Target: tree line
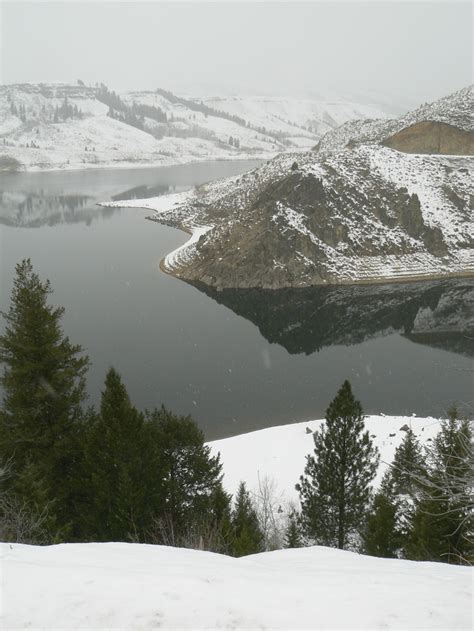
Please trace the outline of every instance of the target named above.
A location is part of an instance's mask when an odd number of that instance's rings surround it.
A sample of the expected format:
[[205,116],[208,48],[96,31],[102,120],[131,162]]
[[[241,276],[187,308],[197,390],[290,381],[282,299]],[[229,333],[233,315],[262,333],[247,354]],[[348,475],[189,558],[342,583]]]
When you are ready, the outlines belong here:
[[239,556],[284,546],[289,547],[317,544],[361,551],[378,556],[466,563],[472,560],[471,427],[452,410],[429,449],[424,451],[409,428],[377,492],[371,491],[380,457],[364,425],[363,411],[346,380],[328,408],[324,426],[314,434],[314,451],[308,458],[297,487],[301,506],[282,509],[274,500],[271,483],[263,481],[258,493],[251,494],[242,482],[234,498],[224,490],[221,458],[212,455],[201,430],[190,416],[179,416],[164,407],[142,412],[134,406],[116,369],[107,371],[98,409],[86,405],[86,379],[89,361],[80,345],[73,345],[60,326],[64,308],[50,305],[51,285],[36,274],[29,258],[17,265],[9,310],[2,314],[6,325],[0,339],[0,361],[5,366],[1,379],[3,398],[0,413],[0,535],[3,540],[42,544],[59,542],[130,541],[199,548]]

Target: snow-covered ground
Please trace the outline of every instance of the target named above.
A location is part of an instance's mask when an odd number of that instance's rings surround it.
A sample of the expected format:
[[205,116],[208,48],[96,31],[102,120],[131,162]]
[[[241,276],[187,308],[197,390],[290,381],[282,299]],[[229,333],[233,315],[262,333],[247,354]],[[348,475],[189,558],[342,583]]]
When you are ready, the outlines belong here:
[[[466,630],[472,628],[473,569],[444,564],[375,558],[318,546],[300,549],[269,552],[236,559],[208,552],[159,546],[119,543],[90,543],[39,547],[16,544],[0,544],[2,587],[0,605],[0,628],[5,629],[241,629],[342,629],[351,630],[394,629],[419,630],[423,629]],[[312,432],[324,421],[317,420],[262,430],[210,443],[212,451],[221,453],[225,473],[224,485],[234,493],[240,480],[245,480],[251,489],[266,476],[273,478],[289,499],[294,499],[294,485],[303,469],[306,454],[312,451]],[[382,454],[377,482],[404,436],[403,425],[410,426],[423,444],[428,444],[439,429],[439,419],[380,415],[366,417],[366,425]]]
[[349,630],[409,629],[413,631],[422,629],[467,630],[472,628],[472,569],[442,564],[380,559],[322,547],[317,547],[269,552],[238,559],[201,551],[136,544],[112,543],[108,544],[68,544],[46,547],[6,544],[1,545],[2,592],[0,623],[2,629],[194,629],[283,629],[287,631],[299,629],[344,629]]
[[[281,504],[298,500],[295,486],[303,472],[306,461],[306,455],[314,451],[313,432],[319,428],[325,420],[313,420],[306,422],[296,423],[268,428],[224,439],[209,442],[213,454],[220,453],[224,472],[224,486],[228,492],[235,493],[241,480],[244,481],[251,492],[257,492],[260,483],[266,479],[274,482],[275,495]],[[380,453],[380,463],[374,486],[378,486],[385,471],[392,461],[397,446],[402,442],[406,432],[400,429],[406,425],[411,428],[422,445],[428,445],[440,429],[440,420],[432,417],[369,415],[365,419],[365,425]]]

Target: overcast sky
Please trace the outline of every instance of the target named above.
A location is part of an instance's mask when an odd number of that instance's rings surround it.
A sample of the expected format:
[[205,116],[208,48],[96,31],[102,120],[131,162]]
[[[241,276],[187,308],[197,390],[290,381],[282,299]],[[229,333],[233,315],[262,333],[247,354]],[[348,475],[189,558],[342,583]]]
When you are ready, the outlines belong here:
[[472,82],[472,10],[470,2],[306,2],[302,3],[250,2],[189,3],[181,2],[29,2],[0,0],[2,12],[1,79],[3,83],[53,81],[75,82],[79,78],[88,83],[104,82],[114,89],[152,89],[160,87],[185,94],[272,94],[276,95],[349,94],[381,94],[401,105],[410,106],[435,99]]

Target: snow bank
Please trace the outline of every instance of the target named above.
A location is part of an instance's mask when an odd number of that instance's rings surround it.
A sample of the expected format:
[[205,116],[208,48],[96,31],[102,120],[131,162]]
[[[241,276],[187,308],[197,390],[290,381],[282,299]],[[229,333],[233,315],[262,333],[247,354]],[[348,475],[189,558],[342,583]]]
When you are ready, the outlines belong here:
[[206,552],[146,545],[113,543],[109,544],[67,544],[48,547],[2,544],[2,592],[0,624],[2,628],[85,629],[151,629],[333,629],[471,629],[472,570],[468,568],[441,564],[379,559],[321,547],[278,551],[236,559]]
[[[274,427],[208,443],[213,454],[220,453],[224,472],[224,486],[228,492],[235,493],[240,481],[244,481],[250,491],[257,491],[260,482],[267,478],[275,481],[275,493],[282,503],[297,500],[298,496],[294,488],[303,472],[306,461],[306,455],[314,451],[313,433],[307,433],[307,428],[312,432],[322,427],[323,419]],[[440,420],[430,417],[426,418],[397,416],[372,415],[365,418],[365,425],[380,452],[381,460],[377,476],[374,483],[377,487],[388,465],[392,462],[396,448],[402,441],[406,431],[399,429],[405,425],[410,427],[422,444],[428,444],[440,430]]]

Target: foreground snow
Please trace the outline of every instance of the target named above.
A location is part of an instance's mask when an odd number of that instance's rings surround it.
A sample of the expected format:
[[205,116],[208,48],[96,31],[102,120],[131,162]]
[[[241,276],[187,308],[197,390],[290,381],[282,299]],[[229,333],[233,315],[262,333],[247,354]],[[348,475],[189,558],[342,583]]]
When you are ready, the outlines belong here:
[[[224,472],[224,483],[226,490],[234,494],[238,487],[240,481],[244,481],[251,492],[257,492],[260,484],[266,479],[273,481],[275,495],[281,503],[297,500],[297,494],[294,487],[303,473],[307,454],[312,453],[314,448],[313,435],[306,430],[313,432],[321,427],[323,419],[274,427],[215,441],[209,443],[213,454],[220,453]],[[380,453],[380,464],[374,485],[378,486],[385,471],[393,459],[396,448],[403,440],[406,432],[400,429],[406,425],[412,429],[422,445],[428,445],[440,430],[440,419],[398,416],[370,415],[365,418],[365,425]]]
[[200,551],[133,544],[114,543],[110,544],[69,544],[47,547],[2,544],[2,584],[1,628],[46,628],[129,629],[133,628],[196,629],[450,629],[471,629],[472,570],[468,568],[441,564],[379,559],[321,547],[271,552],[237,559]]

